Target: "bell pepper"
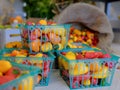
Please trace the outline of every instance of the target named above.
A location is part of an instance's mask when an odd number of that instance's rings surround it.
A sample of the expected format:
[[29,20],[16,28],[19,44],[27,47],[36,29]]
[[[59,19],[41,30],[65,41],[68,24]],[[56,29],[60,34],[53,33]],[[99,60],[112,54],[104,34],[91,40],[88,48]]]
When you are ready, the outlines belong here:
[[53,49],[52,44],[49,42],[47,42],[41,45],[41,49],[44,53],[45,52],[49,51]]
[[73,41],[74,40],[70,39],[69,38],[68,43],[73,43]]
[[78,40],[77,36],[74,36],[73,39],[74,43],[75,42]]
[[102,79],[108,77],[109,73],[109,68],[107,66],[103,66],[101,70],[97,72],[93,72],[93,78],[97,78]]
[[62,60],[62,65],[65,70],[69,70],[69,66],[68,62],[63,59]]
[[64,48],[64,46],[65,46],[67,41],[65,36],[62,36],[61,38],[61,42],[60,42]]
[[112,62],[108,61],[110,62],[106,62],[105,65],[106,66],[110,68],[110,69],[114,67],[115,65],[115,63],[111,61]]
[[37,28],[35,29],[30,33],[33,35],[35,35],[35,37],[40,37],[41,35],[41,30]]
[[94,34],[88,31],[86,33],[88,38],[91,39],[95,38],[94,37]]
[[73,63],[71,65],[72,68],[70,68],[70,74],[75,76],[84,74],[88,72],[89,70],[88,71],[88,66],[86,66],[84,62],[78,62],[80,63],[75,63],[77,64]]
[[47,25],[47,21],[45,20],[40,20],[38,23],[41,25]]
[[35,40],[30,43],[30,48],[33,50],[31,51],[38,52],[40,51],[40,47],[41,43],[39,39]]
[[83,59],[85,57],[80,53],[79,52],[76,56],[76,59]]
[[61,52],[62,55],[66,55],[66,52]]
[[67,31],[63,28],[59,28],[59,30],[53,30],[53,31],[56,35],[65,36],[66,32]]
[[77,48],[77,46],[76,45],[72,45],[72,48]]
[[74,28],[73,33],[77,35],[81,35],[82,33],[80,30],[76,29],[75,30]]
[[82,33],[82,36],[86,36],[86,31],[82,31],[81,35]]
[[7,48],[13,48],[13,47],[12,43],[8,43],[4,46]]
[[90,39],[88,39],[87,42],[90,46],[92,44],[92,40]]
[[43,54],[42,53],[38,53],[34,56],[37,57],[43,57]]
[[83,83],[84,86],[89,86],[91,84],[89,78],[88,80],[84,80]]
[[48,36],[49,40],[54,44],[56,44],[60,43],[61,39],[60,36],[59,36],[54,33],[49,33]]
[[76,58],[76,56],[73,52],[69,51],[71,52],[67,52],[65,56],[67,58],[70,60],[75,60]]
[[15,77],[11,76],[3,75],[5,76],[0,76],[0,85],[4,84],[11,81],[15,79]]
[[18,86],[18,90],[33,90],[34,87],[32,86],[34,85],[33,78],[31,77],[29,77],[23,80],[22,81]]
[[111,58],[110,54],[105,54],[104,53],[103,58]]
[[99,72],[102,68],[100,64],[98,63],[100,62],[92,62],[94,63],[90,63],[90,71],[95,72]]

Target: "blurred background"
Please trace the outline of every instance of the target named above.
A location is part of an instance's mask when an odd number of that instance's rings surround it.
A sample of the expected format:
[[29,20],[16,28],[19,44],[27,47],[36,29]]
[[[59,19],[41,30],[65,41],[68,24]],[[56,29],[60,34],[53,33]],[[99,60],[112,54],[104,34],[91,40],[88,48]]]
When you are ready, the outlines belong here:
[[57,15],[61,13],[66,7],[73,3],[82,2],[88,3],[94,5],[98,7],[105,12],[110,21],[111,24],[113,29],[114,35],[114,43],[118,43],[117,44],[113,44],[113,47],[117,50],[119,49],[114,46],[115,45],[119,46],[120,40],[120,9],[119,11],[120,5],[120,0],[0,0],[0,29],[12,27],[14,26],[13,24],[17,23],[21,23],[21,22],[29,20],[33,20],[33,21],[40,18],[51,19],[53,20],[57,18]]
[[1,24],[7,24],[7,21],[8,23],[10,18],[15,18],[17,16],[21,16],[23,19],[27,19],[32,17],[33,18],[39,18],[39,17],[43,18],[52,19],[63,10],[69,5],[73,3],[82,2],[88,3],[94,5],[98,7],[104,11],[105,11],[105,12],[110,20],[116,20],[116,21],[120,19],[120,13],[119,9],[120,5],[120,1],[118,0],[0,0],[0,20]]

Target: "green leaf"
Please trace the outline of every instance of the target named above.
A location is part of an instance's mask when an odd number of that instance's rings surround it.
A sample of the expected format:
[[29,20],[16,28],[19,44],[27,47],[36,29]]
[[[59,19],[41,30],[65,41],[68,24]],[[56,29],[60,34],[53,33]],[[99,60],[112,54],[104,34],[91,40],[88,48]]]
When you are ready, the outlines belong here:
[[15,75],[19,74],[19,70],[14,69],[13,72],[13,74],[17,74]]

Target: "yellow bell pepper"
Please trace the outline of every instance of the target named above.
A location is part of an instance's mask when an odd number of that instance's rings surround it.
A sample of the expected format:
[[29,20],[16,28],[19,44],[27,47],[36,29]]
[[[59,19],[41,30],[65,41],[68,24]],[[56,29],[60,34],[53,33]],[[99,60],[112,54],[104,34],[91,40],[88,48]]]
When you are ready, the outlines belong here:
[[94,72],[93,75],[94,78],[100,78],[100,79],[108,77],[109,73],[109,68],[105,66],[104,66],[101,68],[103,69],[97,72]]
[[41,20],[40,19],[39,24],[43,25],[47,25],[47,21],[45,20]]
[[73,64],[71,65],[72,67],[70,70],[70,74],[75,76],[87,73],[89,70],[88,66],[86,66],[84,62],[80,62],[75,64],[71,63]]
[[73,41],[74,40],[70,39],[69,38],[68,43],[73,43]]
[[74,36],[73,39],[74,43],[75,42],[78,40],[77,36]]
[[61,36],[65,36],[66,34],[66,30],[63,28],[57,28],[54,30],[51,31],[56,34]]
[[44,53],[45,52],[49,51],[53,49],[52,44],[49,42],[47,42],[41,45],[41,49]]
[[35,52],[39,52],[40,51],[40,47],[41,43],[39,39],[32,41],[30,44],[31,49]]
[[34,56],[36,57],[42,57],[44,55],[41,53],[39,53]]
[[12,66],[10,62],[5,60],[0,60],[0,72],[2,73],[6,73]]
[[102,68],[100,64],[98,63],[100,62],[92,62],[94,63],[90,63],[90,71],[95,72],[99,72]]
[[88,86],[90,85],[90,80],[88,79],[89,80],[84,80],[83,83],[83,85]]
[[71,52],[67,52],[65,56],[67,58],[70,60],[75,60],[76,58],[76,56],[73,52],[69,51]]
[[66,45],[66,38],[67,37],[63,36],[61,38],[61,43],[63,47]]
[[32,77],[31,76],[23,80],[22,81],[19,85],[18,88],[18,90],[33,90],[33,86],[34,82]]
[[69,66],[68,62],[63,59],[62,60],[62,66],[63,66],[65,70],[69,70]]
[[77,46],[76,45],[72,45],[72,48],[77,48]]
[[13,48],[13,47],[12,43],[8,43],[4,46],[7,48]]
[[82,34],[80,30],[76,29],[72,31],[74,32],[73,33],[77,35],[81,35]]

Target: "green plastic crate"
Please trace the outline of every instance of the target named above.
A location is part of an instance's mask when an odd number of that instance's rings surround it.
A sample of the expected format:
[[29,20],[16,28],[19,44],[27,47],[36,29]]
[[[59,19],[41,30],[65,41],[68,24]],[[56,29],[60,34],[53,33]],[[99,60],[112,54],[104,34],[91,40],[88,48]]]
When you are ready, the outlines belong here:
[[[35,78],[37,75],[39,71],[39,68],[31,66],[24,65],[22,64],[18,64],[14,62],[11,62],[11,63],[13,67],[17,67],[22,71],[27,71],[28,72],[29,70],[29,73],[22,76],[18,78],[16,78],[16,79],[4,84],[0,85],[0,90],[21,90],[20,88],[21,86],[22,90],[24,90],[26,88],[28,90],[34,90],[36,81],[36,78]],[[29,86],[30,85],[32,86]]]
[[[58,56],[59,67],[60,69],[60,74],[70,88],[71,89],[77,89],[92,88],[108,86],[111,86],[113,77],[114,75],[116,65],[118,61],[118,57],[114,55],[111,54],[111,58],[102,58],[96,59],[98,58],[92,59],[86,59],[74,60],[70,60],[60,53],[63,52],[67,52],[71,51],[75,53],[78,52],[80,52],[84,50],[91,51],[95,50],[96,52],[100,52],[100,50],[98,50],[90,48],[83,48],[81,49],[70,49],[62,50],[57,52]],[[91,70],[90,68],[96,69],[97,67],[95,63],[99,63],[97,64],[100,65],[101,69],[100,67],[97,72],[89,71]],[[105,67],[106,63],[107,63],[108,67],[112,61],[113,65],[112,68]],[[107,53],[105,52],[103,51],[103,53]],[[92,65],[93,63],[93,67],[91,67]]]
[[[40,51],[45,52],[57,50],[63,50],[61,49],[66,48],[68,40],[70,28],[71,25],[70,24],[56,25],[28,25],[24,24],[26,25],[20,24],[22,25],[19,25],[21,30],[22,40],[25,47],[28,48],[30,53],[33,53],[42,52]],[[36,45],[36,47],[34,47],[34,42]]]
[[[39,80],[36,85],[37,86],[47,86],[49,83],[50,75],[52,67],[52,65],[54,61],[55,56],[50,52],[44,54],[48,55],[48,57],[6,57],[5,58],[4,53],[8,53],[13,51],[15,49],[4,49],[0,51],[1,58],[14,62],[19,63],[26,64],[30,66],[35,66],[39,67],[39,73],[37,77],[38,77],[37,80],[38,78]],[[39,78],[41,78],[40,80]]]

